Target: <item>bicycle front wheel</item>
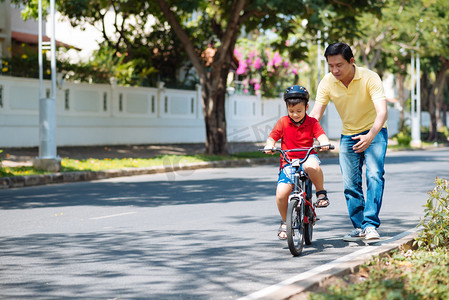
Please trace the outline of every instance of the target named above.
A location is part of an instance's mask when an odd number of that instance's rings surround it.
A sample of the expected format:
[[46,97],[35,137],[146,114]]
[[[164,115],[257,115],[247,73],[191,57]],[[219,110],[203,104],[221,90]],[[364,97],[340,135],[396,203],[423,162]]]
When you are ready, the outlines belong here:
[[287,238],[289,249],[293,256],[299,256],[303,250],[304,242],[304,203],[297,198],[296,198],[289,201],[287,213]]

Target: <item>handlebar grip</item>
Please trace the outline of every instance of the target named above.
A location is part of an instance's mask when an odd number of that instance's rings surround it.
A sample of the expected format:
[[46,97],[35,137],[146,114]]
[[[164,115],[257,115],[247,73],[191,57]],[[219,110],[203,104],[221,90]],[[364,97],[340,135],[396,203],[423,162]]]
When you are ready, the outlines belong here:
[[335,146],[331,144],[325,144],[323,145],[319,145],[315,146],[316,148],[329,147],[328,151],[329,150],[331,150],[335,149]]

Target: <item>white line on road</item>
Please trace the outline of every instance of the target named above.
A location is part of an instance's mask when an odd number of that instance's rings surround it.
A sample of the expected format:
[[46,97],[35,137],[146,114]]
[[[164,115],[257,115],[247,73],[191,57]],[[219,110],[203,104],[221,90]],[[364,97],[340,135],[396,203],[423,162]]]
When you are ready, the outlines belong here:
[[[321,266],[316,267],[310,270],[285,280],[277,284],[270,286],[246,296],[238,299],[239,300],[251,300],[260,299],[285,287],[299,281],[312,278],[317,275],[323,272],[328,271],[334,267],[338,265],[349,261],[371,251],[372,250],[377,248],[377,246],[370,246],[366,246],[366,247],[325,264]],[[391,238],[387,242],[392,242],[408,235],[418,230],[413,228]]]
[[103,216],[91,218],[88,219],[92,220],[95,220],[108,218],[120,216],[134,214],[138,212],[126,212],[124,213],[117,214],[111,215]]

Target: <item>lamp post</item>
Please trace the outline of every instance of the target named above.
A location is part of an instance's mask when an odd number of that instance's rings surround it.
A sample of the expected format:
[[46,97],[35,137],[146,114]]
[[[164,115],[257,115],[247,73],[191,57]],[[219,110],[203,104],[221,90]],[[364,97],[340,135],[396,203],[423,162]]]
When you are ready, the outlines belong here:
[[[39,156],[35,158],[33,164],[35,168],[51,171],[59,171],[61,166],[61,159],[56,156],[56,145],[55,141],[56,121],[56,67],[55,23],[55,0],[50,0],[50,15],[52,27],[51,42],[43,42],[42,0],[39,0],[38,8],[39,26],[38,62],[39,64],[39,142]],[[50,50],[51,56],[51,92],[50,97],[44,94],[43,81],[43,50]]]
[[[319,30],[317,34],[317,82],[316,89],[318,89],[318,86],[321,80],[326,74],[328,71],[328,65],[327,60],[324,55],[324,53],[328,45],[327,40],[326,42],[328,35],[326,31],[325,30],[324,37],[324,47],[323,52],[322,54],[321,47],[321,31]],[[321,126],[323,127],[326,132],[328,132],[328,115],[327,110],[326,110],[323,115],[321,120],[320,121]],[[327,30],[327,27],[324,29]]]
[[[411,146],[416,147],[421,147],[421,133],[420,129],[421,125],[421,100],[420,77],[420,57],[418,52],[415,57],[415,50],[412,50],[411,61],[411,139]],[[419,43],[417,43],[417,48],[419,48]]]

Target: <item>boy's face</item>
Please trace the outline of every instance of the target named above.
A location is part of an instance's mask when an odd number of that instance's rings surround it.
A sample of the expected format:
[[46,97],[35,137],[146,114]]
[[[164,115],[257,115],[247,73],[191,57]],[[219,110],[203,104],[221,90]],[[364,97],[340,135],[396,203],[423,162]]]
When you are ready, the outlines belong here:
[[306,106],[305,103],[302,102],[295,105],[288,105],[287,108],[288,114],[290,118],[297,122],[301,121],[305,116],[308,108],[308,103]]

